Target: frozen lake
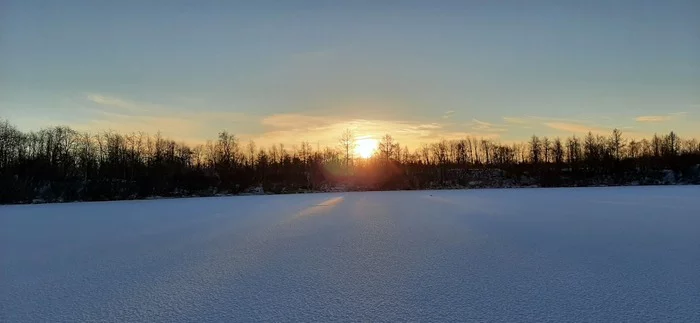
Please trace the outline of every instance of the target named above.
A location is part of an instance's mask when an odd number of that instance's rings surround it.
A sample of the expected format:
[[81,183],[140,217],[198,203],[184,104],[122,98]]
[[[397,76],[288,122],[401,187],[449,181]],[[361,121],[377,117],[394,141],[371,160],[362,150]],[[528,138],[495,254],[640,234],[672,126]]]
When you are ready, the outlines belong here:
[[700,322],[700,187],[661,187],[380,192],[238,197],[17,206],[0,206],[0,322],[52,321],[177,322],[235,321],[497,321]]

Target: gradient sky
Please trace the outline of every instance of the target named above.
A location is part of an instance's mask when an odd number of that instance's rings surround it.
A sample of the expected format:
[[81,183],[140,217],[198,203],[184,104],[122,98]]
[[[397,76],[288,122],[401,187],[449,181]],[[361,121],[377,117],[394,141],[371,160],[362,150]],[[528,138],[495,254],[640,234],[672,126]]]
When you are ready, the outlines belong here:
[[171,138],[199,143],[223,129],[265,145],[275,141],[292,145],[303,140],[333,145],[344,128],[354,128],[357,135],[378,137],[386,131],[407,145],[473,135],[508,141],[526,139],[532,135],[565,136],[589,131],[606,133],[617,126],[630,137],[674,130],[682,136],[700,137],[700,1],[176,1],[65,1],[0,0],[0,115],[25,130],[63,123],[81,130],[160,131]]

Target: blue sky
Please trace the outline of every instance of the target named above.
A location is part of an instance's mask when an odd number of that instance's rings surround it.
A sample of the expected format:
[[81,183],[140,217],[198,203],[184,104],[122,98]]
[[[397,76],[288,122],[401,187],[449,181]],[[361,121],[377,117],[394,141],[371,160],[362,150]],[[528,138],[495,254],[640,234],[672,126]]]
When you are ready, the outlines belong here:
[[0,116],[27,130],[61,123],[81,130],[156,131],[177,139],[196,142],[211,138],[222,128],[263,144],[281,142],[292,144],[305,140],[333,145],[343,128],[354,128],[357,135],[377,137],[387,131],[407,145],[473,135],[508,141],[525,139],[531,135],[565,136],[591,131],[604,133],[616,127],[633,137],[674,130],[682,136],[700,136],[700,1],[231,1],[4,1],[0,2]]

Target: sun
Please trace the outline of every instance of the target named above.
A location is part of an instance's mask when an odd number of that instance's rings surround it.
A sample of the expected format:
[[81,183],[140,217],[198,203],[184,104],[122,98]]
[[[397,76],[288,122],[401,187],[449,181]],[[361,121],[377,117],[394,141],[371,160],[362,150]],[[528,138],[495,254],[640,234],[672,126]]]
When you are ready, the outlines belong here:
[[363,138],[365,139],[360,139],[356,141],[356,146],[354,151],[356,155],[358,155],[362,158],[366,159],[371,157],[375,152],[378,146],[378,143],[376,139],[368,138]]

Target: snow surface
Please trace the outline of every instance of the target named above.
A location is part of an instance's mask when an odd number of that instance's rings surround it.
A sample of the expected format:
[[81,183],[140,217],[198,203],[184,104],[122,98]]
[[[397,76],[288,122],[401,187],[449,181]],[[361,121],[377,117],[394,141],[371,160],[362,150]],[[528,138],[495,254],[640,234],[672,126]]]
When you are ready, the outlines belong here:
[[493,321],[700,322],[700,187],[662,187],[378,192],[235,197],[18,206],[0,206],[0,322],[48,321],[181,322],[232,321]]

